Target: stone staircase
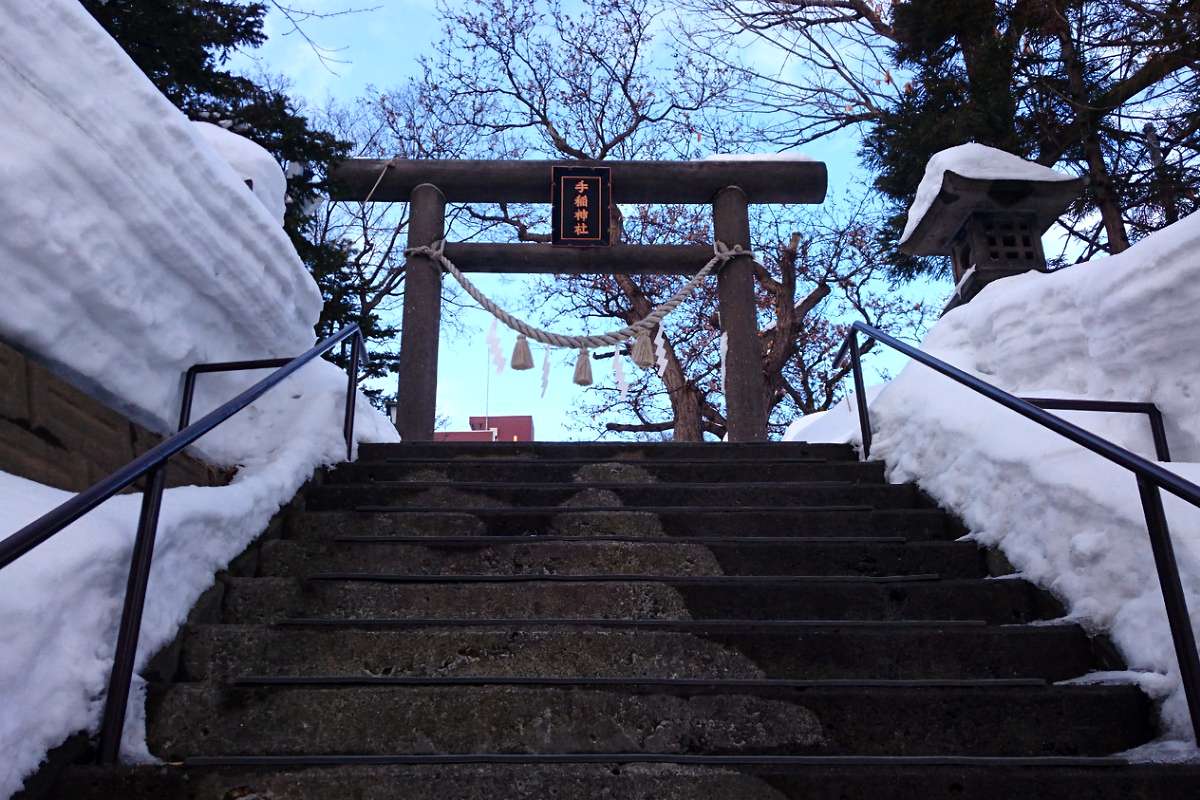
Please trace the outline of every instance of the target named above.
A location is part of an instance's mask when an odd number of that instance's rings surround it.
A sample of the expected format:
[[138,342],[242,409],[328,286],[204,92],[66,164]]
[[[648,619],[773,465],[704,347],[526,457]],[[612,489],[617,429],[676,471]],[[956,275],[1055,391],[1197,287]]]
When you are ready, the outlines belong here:
[[303,495],[303,509],[241,560],[187,627],[148,696],[149,744],[166,766],[71,769],[58,785],[60,798],[316,799],[453,798],[858,798],[1195,798],[1200,796],[1200,767],[1131,766],[1109,757],[1155,737],[1155,709],[1135,686],[1058,684],[1093,670],[1121,668],[1113,653],[1075,625],[1050,622],[1063,611],[1052,597],[1020,579],[988,577],[990,559],[914,486],[885,484],[881,463],[860,463],[846,445],[770,444],[730,445],[526,444],[363,446],[358,462],[331,470]]

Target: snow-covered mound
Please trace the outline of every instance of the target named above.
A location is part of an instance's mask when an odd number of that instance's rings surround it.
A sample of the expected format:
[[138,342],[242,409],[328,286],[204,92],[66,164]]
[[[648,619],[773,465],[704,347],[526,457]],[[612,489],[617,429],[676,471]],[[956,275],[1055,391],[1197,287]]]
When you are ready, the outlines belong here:
[[250,181],[253,193],[279,224],[283,224],[286,207],[286,178],[282,169],[267,150],[251,140],[218,125],[200,121],[194,121],[197,130],[213,149],[222,156],[242,181]]
[[[152,430],[167,431],[178,416],[182,371],[195,362],[295,355],[311,346],[322,297],[278,223],[194,125],[156,90],[113,40],[72,0],[48,0],[38,3],[0,3],[0,217],[0,254],[6,289],[0,296],[0,338],[38,358]],[[201,388],[213,398],[227,397],[236,383],[216,375]],[[236,458],[236,453],[221,453],[213,440],[204,449],[212,458]]]
[[[0,335],[154,430],[169,431],[178,415],[182,372],[195,362],[300,354],[311,346],[322,297],[277,221],[193,125],[167,102],[75,0],[0,4],[0,262],[6,282],[0,301]],[[140,497],[116,497],[0,573],[0,799],[13,795],[50,749],[78,730],[96,729],[113,653]],[[230,487],[170,489],[165,495],[139,650],[139,666],[171,637],[215,573],[245,548],[318,466],[344,459],[341,425],[347,376],[330,363],[313,363],[202,440],[199,447],[210,460],[240,467]],[[68,494],[0,472],[0,537],[9,534],[66,500]],[[193,420],[262,377],[261,373],[201,376]],[[395,429],[360,396],[356,430],[359,441],[395,441]],[[124,742],[127,755],[146,755],[142,704],[135,692]],[[269,184],[261,158],[251,167]]]
[[906,224],[900,240],[902,245],[915,230],[941,190],[944,173],[950,171],[967,178],[1051,181],[1065,181],[1074,180],[1074,176],[1064,174],[996,148],[974,143],[968,143],[941,151],[930,159],[912,205],[908,211]]
[[[875,436],[871,456],[887,460],[891,481],[916,481],[945,507],[959,513],[978,542],[1000,548],[1022,575],[1054,592],[1068,607],[1070,615],[1093,630],[1107,631],[1125,656],[1135,679],[1162,701],[1166,737],[1186,740],[1190,728],[1136,485],[1130,473],[915,363],[904,368],[870,405]],[[1155,402],[1163,412],[1174,463],[1166,466],[1200,483],[1200,328],[1190,323],[1200,299],[1200,213],[1147,238],[1124,253],[1050,274],[1029,273],[990,284],[970,303],[951,311],[930,331],[921,348],[1017,395]],[[1200,623],[1200,512],[1163,493],[1194,624]],[[1061,412],[1066,418],[1147,457],[1155,457],[1147,423],[1141,415]],[[798,434],[808,439],[859,437],[853,414],[843,404]]]
[[[857,398],[850,394],[826,411],[807,414],[790,423],[783,436],[783,441],[797,441],[843,443],[859,440],[860,423],[858,415]],[[869,406],[884,388],[885,383],[865,387]]]

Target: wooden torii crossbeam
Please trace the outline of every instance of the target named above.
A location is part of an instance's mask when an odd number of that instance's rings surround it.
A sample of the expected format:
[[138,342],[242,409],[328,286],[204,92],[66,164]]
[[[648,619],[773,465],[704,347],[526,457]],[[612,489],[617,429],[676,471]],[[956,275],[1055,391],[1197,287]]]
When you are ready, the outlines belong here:
[[[821,203],[827,191],[827,169],[822,162],[779,160],[581,162],[577,161],[372,160],[355,158],[338,164],[330,173],[331,200],[410,203],[408,248],[428,245],[444,236],[446,203],[550,203],[552,166],[611,168],[612,203],[709,204],[713,205],[714,237],[731,247],[738,244],[750,251],[749,204]],[[712,257],[712,249],[702,246],[645,246],[616,244],[610,247],[576,248],[538,244],[447,243],[445,253],[462,271],[533,273],[694,273]],[[432,440],[434,429],[442,270],[425,255],[413,255],[407,266],[399,372],[403,401],[397,408],[397,428],[406,441]],[[727,427],[730,441],[753,441],[766,439],[767,404],[758,343],[753,268],[749,256],[731,260],[717,275],[721,327],[727,336],[726,373]]]

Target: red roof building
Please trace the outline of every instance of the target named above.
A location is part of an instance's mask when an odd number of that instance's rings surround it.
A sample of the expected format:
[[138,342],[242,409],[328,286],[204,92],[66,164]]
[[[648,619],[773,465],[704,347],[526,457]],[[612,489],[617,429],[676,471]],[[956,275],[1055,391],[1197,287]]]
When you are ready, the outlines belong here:
[[533,420],[531,416],[472,416],[469,421],[472,431],[481,431],[491,429],[496,431],[495,440],[505,442],[526,442],[534,440]]
[[471,416],[469,420],[471,431],[438,431],[434,433],[434,441],[459,442],[467,441],[474,442],[527,442],[535,440],[532,416]]

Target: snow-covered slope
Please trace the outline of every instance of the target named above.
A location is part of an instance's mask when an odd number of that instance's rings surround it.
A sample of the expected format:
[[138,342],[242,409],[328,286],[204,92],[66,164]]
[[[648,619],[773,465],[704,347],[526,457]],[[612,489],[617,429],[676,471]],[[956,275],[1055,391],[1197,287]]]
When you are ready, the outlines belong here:
[[935,200],[941,189],[945,172],[950,171],[965,177],[980,179],[1003,179],[1049,181],[1063,181],[1074,180],[1073,176],[1064,174],[998,149],[974,143],[968,143],[941,151],[930,159],[912,205],[909,209],[905,226],[899,243],[907,241]]
[[[193,124],[171,105],[74,0],[0,3],[0,228],[0,254],[6,289],[0,296],[0,337],[45,362],[153,430],[168,430],[178,413],[181,371],[195,362],[296,354],[310,346],[322,298],[279,225]],[[203,381],[211,397],[227,396],[233,384],[220,377]]]
[[242,181],[250,181],[253,193],[279,224],[283,225],[286,207],[286,178],[283,171],[268,151],[253,141],[221,126],[194,120],[193,125],[213,150],[219,153]]
[[[298,354],[311,347],[322,298],[277,221],[194,126],[169,104],[74,0],[0,3],[0,266],[6,282],[0,298],[0,336],[153,429],[168,432],[178,414],[182,372],[195,362]],[[0,798],[10,797],[50,749],[78,730],[96,728],[111,662],[140,497],[120,495],[0,572]],[[166,491],[139,650],[140,664],[170,639],[214,574],[245,548],[318,466],[344,459],[341,424],[347,378],[330,363],[312,364],[200,441],[209,460],[240,467],[232,486],[217,488],[183,487]],[[70,495],[0,472],[0,537],[10,533],[63,502]],[[261,377],[261,373],[201,376],[193,420]],[[394,441],[396,430],[360,396],[356,430],[359,441]],[[145,755],[142,708],[135,694],[124,744],[128,755]]]
[[[1071,614],[1092,629],[1109,632],[1141,682],[1164,701],[1163,716],[1168,739],[1187,739],[1189,725],[1136,486],[1131,474],[918,365],[908,365],[870,404],[875,435],[872,457],[885,458],[893,481],[915,480],[944,506],[960,514],[978,541],[1001,548],[1018,571],[1063,598]],[[1197,213],[1148,238],[1122,254],[1050,274],[1029,273],[990,284],[971,302],[950,312],[930,331],[922,348],[1018,395],[1145,401],[1155,402],[1164,414],[1175,470],[1196,483],[1200,476],[1200,329],[1191,322],[1200,303],[1200,217]],[[1164,493],[1194,624],[1200,624],[1200,512]],[[1155,456],[1144,416],[1062,412],[1065,417],[1147,457]],[[841,438],[858,427],[842,405],[798,435],[802,438]]]

